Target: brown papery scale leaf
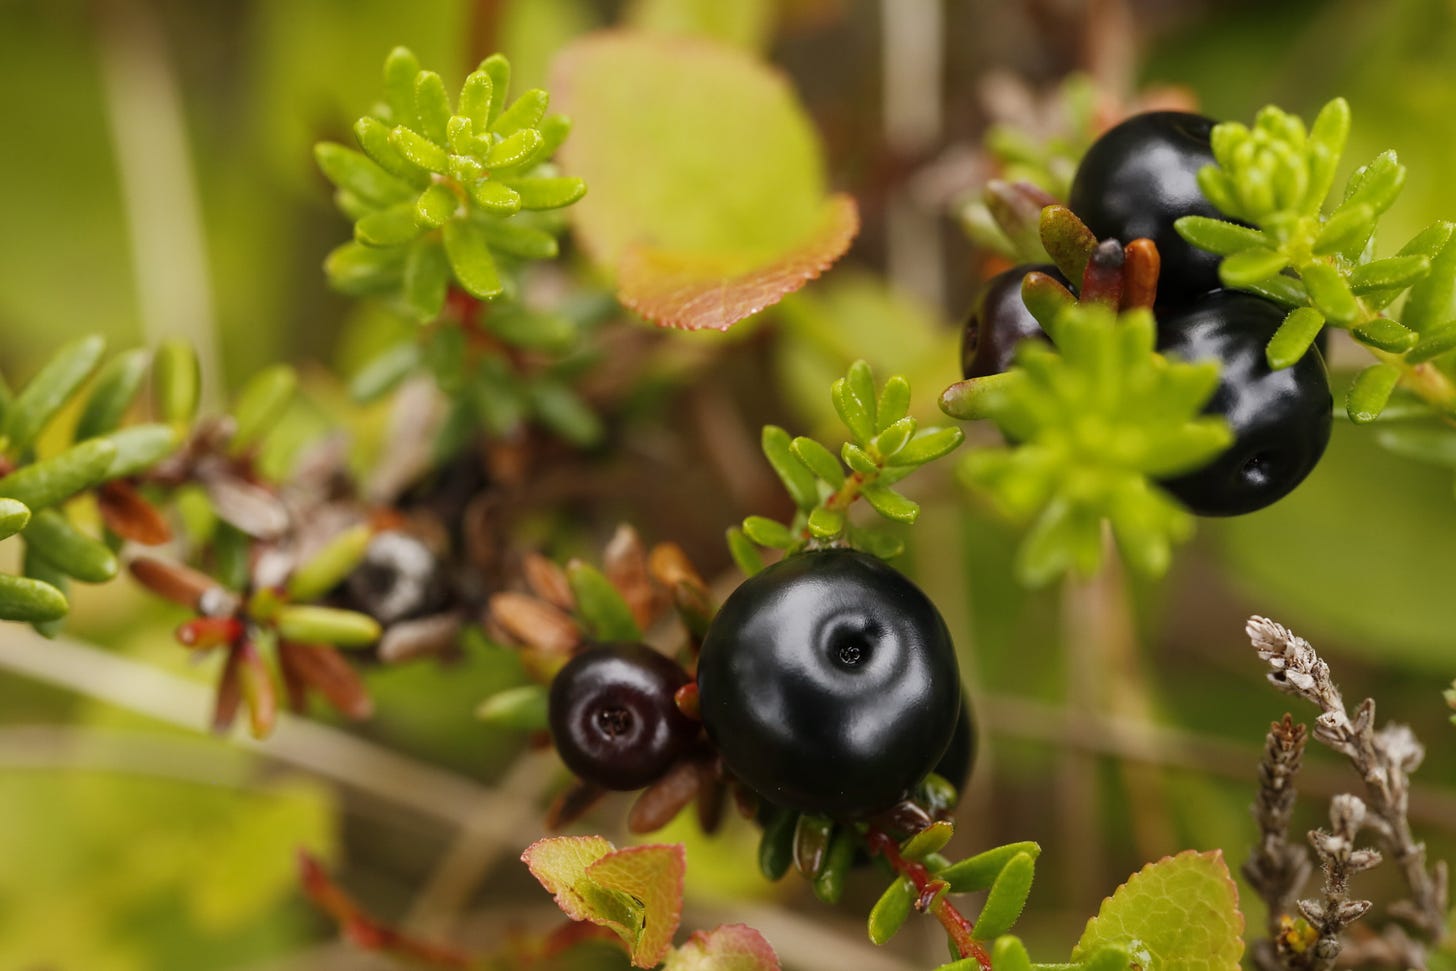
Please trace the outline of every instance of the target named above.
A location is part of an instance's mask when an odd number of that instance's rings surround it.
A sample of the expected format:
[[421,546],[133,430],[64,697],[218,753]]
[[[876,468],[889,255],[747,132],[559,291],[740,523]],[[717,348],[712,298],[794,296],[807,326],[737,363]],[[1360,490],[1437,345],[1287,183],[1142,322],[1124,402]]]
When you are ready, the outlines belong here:
[[582,630],[570,616],[550,604],[524,594],[509,592],[494,594],[490,599],[488,607],[491,617],[514,640],[550,653],[569,654],[582,642]]
[[395,623],[386,628],[376,649],[378,658],[385,663],[393,664],[428,656],[441,658],[456,650],[464,618],[458,613],[442,613]]
[[555,798],[548,810],[545,822],[547,828],[554,831],[559,830],[577,820],[597,804],[608,793],[605,789],[581,780],[574,780],[572,784]]
[[643,629],[649,628],[659,611],[659,598],[649,576],[646,551],[637,532],[629,525],[621,524],[605,548],[603,565],[605,576],[623,597],[639,627]]
[[130,560],[128,567],[134,578],[151,592],[173,602],[197,610],[205,595],[220,585],[210,577],[178,563],[144,556]]
[[627,822],[629,830],[635,834],[650,833],[662,828],[699,795],[701,784],[701,776],[696,760],[682,758],[662,777],[642,791],[631,808]]
[[524,555],[522,566],[522,571],[526,584],[537,597],[568,613],[575,610],[575,600],[564,570],[551,560],[535,552]]
[[225,473],[210,475],[203,479],[202,484],[219,517],[250,536],[265,539],[277,538],[289,527],[289,518],[286,508],[278,498],[264,488]]
[[307,683],[291,657],[286,643],[280,643],[278,649],[278,667],[285,694],[286,702],[291,711],[302,714],[307,712],[308,692]]
[[224,733],[230,728],[234,721],[242,701],[242,692],[240,678],[241,652],[235,647],[228,651],[221,676],[217,685],[212,723],[212,727],[215,732]]
[[172,537],[171,528],[159,510],[149,502],[128,482],[118,480],[103,484],[97,491],[98,508],[104,524],[110,531],[123,538],[142,545],[158,545],[168,542]]
[[332,706],[346,716],[356,720],[368,719],[374,713],[374,705],[361,678],[337,650],[327,645],[299,644],[283,641],[279,643],[280,663],[286,668],[291,668],[301,680],[324,696]]

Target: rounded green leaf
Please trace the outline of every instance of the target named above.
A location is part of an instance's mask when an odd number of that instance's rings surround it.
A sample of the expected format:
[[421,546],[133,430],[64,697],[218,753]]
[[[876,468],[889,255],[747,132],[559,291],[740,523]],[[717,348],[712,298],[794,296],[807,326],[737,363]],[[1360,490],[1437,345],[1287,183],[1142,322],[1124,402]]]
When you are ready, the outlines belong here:
[[111,431],[120,424],[141,387],[146,375],[151,356],[147,350],[138,348],[119,355],[103,367],[88,398],[76,426],[75,439],[82,440]]
[[1375,421],[1383,410],[1400,378],[1400,370],[1394,365],[1382,363],[1370,366],[1359,373],[1346,394],[1346,410],[1351,420],[1357,424],[1365,424]]
[[381,630],[379,623],[368,615],[345,609],[307,605],[286,605],[279,609],[275,622],[279,638],[302,644],[330,644],[342,647],[359,647],[368,646],[378,640]]
[[375,207],[387,206],[407,199],[411,193],[411,187],[367,155],[336,143],[324,142],[316,145],[314,151],[316,161],[324,175],[336,186],[362,198]]
[[811,438],[800,436],[793,440],[790,447],[793,454],[801,463],[817,477],[825,481],[833,488],[839,488],[845,481],[845,473],[837,458],[822,444]]
[[170,425],[150,423],[130,426],[103,436],[101,440],[109,442],[116,448],[116,454],[105,475],[106,480],[128,477],[141,473],[174,452],[179,444],[179,435],[177,429]]
[[502,294],[503,287],[496,265],[495,259],[479,228],[472,222],[453,220],[443,226],[445,250],[451,269],[463,288],[473,296],[486,301]]
[[763,427],[760,447],[797,507],[803,510],[812,509],[819,501],[818,491],[814,475],[795,455],[792,449],[792,439],[785,430],[777,426],[769,425]]
[[492,726],[521,731],[542,731],[548,727],[548,690],[544,685],[530,684],[500,691],[477,706],[475,714],[478,719]]
[[289,365],[279,364],[265,368],[247,382],[237,396],[232,409],[235,426],[231,447],[235,453],[246,450],[255,444],[271,429],[287,407],[297,386],[297,374]]
[[812,510],[808,518],[807,525],[811,534],[818,539],[830,539],[836,537],[843,531],[845,524],[845,517],[842,511],[821,506]]
[[634,642],[642,640],[642,633],[628,605],[622,595],[600,570],[582,561],[574,560],[566,566],[567,578],[574,596],[579,616],[593,637],[600,642]]
[[725,531],[725,537],[732,559],[744,575],[750,577],[762,571],[764,564],[761,556],[741,528],[734,526]]
[[989,889],[1008,862],[1021,854],[1037,858],[1041,852],[1039,844],[1029,841],[1022,841],[998,846],[956,863],[939,872],[938,876],[950,883],[950,892],[957,894]]
[[787,873],[794,860],[794,839],[798,816],[796,812],[786,809],[780,809],[773,814],[764,826],[760,841],[758,859],[760,871],[769,881],[777,881]]
[[374,535],[374,529],[368,523],[359,523],[342,531],[295,569],[287,584],[287,591],[294,601],[312,601],[324,595],[336,586],[361,563]]
[[994,881],[976,923],[975,936],[982,940],[992,940],[1006,933],[1018,918],[1025,906],[1034,879],[1035,863],[1032,854],[1020,853],[1008,860]]
[[760,546],[777,549],[786,549],[795,542],[795,537],[787,527],[775,520],[760,516],[749,516],[743,521],[742,530],[747,537]]
[[37,512],[22,532],[29,546],[52,566],[66,575],[86,583],[101,583],[114,579],[119,569],[119,564],[114,552],[103,543],[79,531],[64,515],[53,509],[44,509]]
[[153,381],[158,410],[163,420],[178,427],[185,427],[195,417],[199,403],[201,386],[200,365],[196,352],[190,343],[179,340],[167,340],[158,347],[153,365]]
[[30,510],[22,503],[16,500],[8,498],[0,498],[0,539],[5,539],[23,530],[31,517]]
[[23,466],[0,480],[0,496],[18,500],[30,508],[33,512],[62,502],[79,492],[101,482],[106,476],[117,454],[116,446],[104,437],[82,442],[54,456]]
[[1323,315],[1311,307],[1301,307],[1290,312],[1278,328],[1266,347],[1266,359],[1271,369],[1277,370],[1291,366],[1299,361],[1314,341],[1324,323]]
[[884,945],[903,927],[918,896],[913,885],[908,879],[900,878],[890,884],[871,909],[867,922],[869,939],[876,945]]

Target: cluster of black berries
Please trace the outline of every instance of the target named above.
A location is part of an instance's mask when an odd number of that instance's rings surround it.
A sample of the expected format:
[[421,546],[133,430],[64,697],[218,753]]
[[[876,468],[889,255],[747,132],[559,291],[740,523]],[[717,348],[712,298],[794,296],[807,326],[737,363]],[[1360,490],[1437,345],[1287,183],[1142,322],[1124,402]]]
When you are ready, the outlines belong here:
[[[1155,305],[1159,352],[1187,361],[1216,360],[1220,364],[1221,383],[1204,411],[1227,419],[1235,437],[1232,446],[1208,466],[1161,483],[1194,513],[1209,516],[1237,515],[1263,508],[1288,494],[1313,469],[1328,443],[1332,421],[1332,395],[1319,343],[1293,366],[1273,371],[1266,362],[1265,347],[1286,315],[1282,307],[1254,295],[1220,288],[1217,256],[1186,243],[1174,229],[1175,220],[1188,215],[1224,218],[1203,195],[1196,182],[1199,169],[1214,163],[1210,142],[1213,120],[1182,112],[1153,112],[1134,116],[1106,132],[1089,148],[1073,180],[1068,206],[1099,239],[1152,239],[1162,259]],[[1051,266],[1021,264],[988,282],[965,327],[962,368],[967,378],[1002,372],[1010,366],[1016,344],[1027,338],[1045,339],[1045,334],[1021,301],[1021,280],[1031,271],[1048,273],[1066,286],[1067,280]]]
[[[792,555],[747,580],[727,599],[705,636],[696,670],[700,718],[728,773],[772,805],[844,819],[865,817],[894,807],[934,770],[959,789],[968,777],[973,750],[969,705],[963,699],[954,647],[941,614],[917,586],[877,558],[854,550],[830,549]],[[552,680],[549,709],[552,738],[566,765],[588,782],[613,790],[636,789],[658,779],[697,739],[700,725],[681,711],[676,698],[691,678],[680,665],[643,645],[601,645],[576,656]]]

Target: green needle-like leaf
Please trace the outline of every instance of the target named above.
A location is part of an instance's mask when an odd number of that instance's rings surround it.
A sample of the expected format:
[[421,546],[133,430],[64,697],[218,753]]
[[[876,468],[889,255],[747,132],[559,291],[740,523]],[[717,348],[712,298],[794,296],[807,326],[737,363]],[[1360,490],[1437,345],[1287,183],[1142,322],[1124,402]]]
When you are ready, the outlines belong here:
[[724,535],[734,562],[745,576],[751,577],[765,569],[762,557],[740,527],[730,527]]
[[992,950],[992,967],[997,971],[1032,971],[1033,967],[1024,944],[1015,936],[1008,935],[995,939]]
[[1323,314],[1311,307],[1301,307],[1289,313],[1266,346],[1266,359],[1271,369],[1277,370],[1291,366],[1300,360],[1314,341],[1324,324]]
[[483,161],[489,169],[506,168],[523,165],[531,160],[544,148],[544,140],[539,131],[535,129],[523,129],[502,140],[490,149]]
[[97,439],[109,442],[115,447],[115,455],[104,476],[105,480],[123,478],[139,474],[174,452],[180,443],[180,437],[176,428],[170,425],[151,423],[129,426]]
[[66,615],[69,606],[63,593],[49,584],[33,579],[0,574],[0,619],[30,623],[41,623],[58,620]]
[[393,345],[372,359],[354,375],[349,384],[349,390],[352,397],[361,402],[373,401],[397,387],[410,373],[420,366],[422,359],[418,344],[411,340]]
[[810,532],[816,539],[827,540],[836,537],[843,531],[845,524],[845,517],[843,511],[820,506],[812,510],[808,518],[807,525]]
[[407,161],[436,174],[445,174],[449,166],[449,155],[445,148],[422,135],[404,126],[397,126],[390,132],[390,142]]
[[1229,287],[1243,287],[1276,275],[1288,265],[1288,258],[1281,251],[1265,248],[1254,248],[1241,251],[1225,258],[1220,264],[1219,275],[1222,282]]
[[415,201],[407,201],[370,213],[355,223],[355,237],[358,242],[368,246],[383,247],[395,247],[409,242],[420,236],[427,229],[420,222]]
[[548,690],[544,685],[530,684],[501,691],[482,702],[475,710],[476,717],[487,724],[497,727],[520,731],[544,731],[548,726]]
[[116,556],[106,545],[82,533],[59,512],[53,509],[43,509],[36,513],[22,533],[30,547],[54,567],[69,576],[86,583],[102,583],[115,578],[119,568]]
[[505,93],[509,90],[511,75],[511,68],[508,60],[500,54],[493,54],[481,63],[478,70],[490,78],[495,94],[489,105],[489,111],[483,125],[477,124],[479,128],[486,129],[493,125],[501,113],[505,98]]
[[420,69],[417,58],[408,48],[396,47],[387,56],[384,68],[384,81],[386,100],[394,124],[412,125],[418,123],[415,111],[415,82]]
[[30,510],[21,502],[8,498],[0,498],[0,541],[20,532],[30,520],[31,516]]
[[333,250],[325,260],[325,269],[331,285],[346,295],[357,296],[369,296],[389,291],[398,285],[401,279],[404,261],[404,251],[397,248],[381,249],[354,242],[349,242]]
[[903,926],[910,914],[917,897],[913,884],[908,879],[898,878],[887,888],[871,909],[867,922],[869,940],[877,946],[887,943]]
[[1420,364],[1456,349],[1456,319],[1443,325],[1431,329],[1405,354],[1405,360],[1412,364]]
[[1326,263],[1311,263],[1301,268],[1301,274],[1313,305],[1332,323],[1347,324],[1355,320],[1359,313],[1359,305],[1344,278],[1336,267]]
[[593,637],[600,642],[634,642],[642,640],[642,633],[624,598],[599,570],[581,561],[572,561],[566,567],[567,577],[574,595],[579,615]]
[[287,583],[287,590],[291,599],[297,602],[306,602],[318,599],[335,587],[362,562],[374,533],[372,526],[360,523],[342,531],[294,570]]
[[537,128],[544,117],[549,104],[549,97],[546,91],[539,89],[531,89],[521,95],[509,108],[502,112],[490,126],[491,132],[504,138],[523,130]]
[[151,354],[144,349],[134,349],[117,356],[101,369],[76,426],[75,438],[81,440],[111,431],[119,425],[142,386],[151,360]]
[[1351,421],[1357,424],[1365,424],[1375,421],[1383,410],[1400,378],[1400,370],[1394,365],[1381,363],[1369,366],[1359,373],[1347,393],[1346,409]]
[[776,549],[786,549],[794,544],[795,538],[792,532],[785,526],[777,521],[760,516],[749,516],[743,521],[742,531],[752,541],[760,546]]
[[[353,193],[376,206],[386,206],[403,201],[411,195],[411,186],[365,154],[335,143],[326,142],[315,145],[315,159],[321,171],[334,185]],[[380,129],[370,128],[371,143],[378,144],[373,135]]]
[[77,493],[99,483],[104,479],[117,453],[116,446],[103,437],[80,443],[54,456],[23,466],[0,480],[0,496],[15,499],[30,508],[33,513],[65,501]]
[[468,189],[472,199],[485,211],[498,215],[511,215],[520,210],[523,204],[523,199],[516,189],[504,182],[487,180],[474,183]]
[[792,452],[814,475],[828,483],[833,488],[838,488],[844,484],[846,476],[839,462],[829,450],[816,440],[801,436],[793,440],[790,446]]
[[923,430],[914,437],[890,459],[890,464],[897,466],[920,466],[941,457],[956,449],[964,440],[964,434],[959,428],[946,427]]
[[791,447],[791,438],[784,429],[772,425],[764,427],[761,436],[761,449],[798,508],[806,511],[818,504],[819,497],[814,475],[795,455]]
[[436,237],[418,239],[410,248],[404,265],[402,293],[405,305],[416,320],[424,323],[434,319],[441,313],[447,293],[450,276],[450,267],[444,248]]
[[558,252],[558,242],[551,234],[514,219],[483,218],[475,224],[483,240],[492,248],[522,260],[554,259]]
[[1378,317],[1355,328],[1352,333],[1362,344],[1393,353],[1402,353],[1413,347],[1419,339],[1419,335],[1396,321],[1383,317]]
[[459,113],[469,119],[475,131],[485,131],[489,129],[492,103],[495,96],[495,86],[488,72],[478,70],[468,75],[462,87],[459,102]]
[[278,611],[275,622],[279,638],[301,644],[327,644],[348,648],[364,647],[376,642],[382,632],[379,623],[367,615],[346,609],[307,605],[284,605]]
[[581,199],[586,194],[586,183],[579,178],[565,177],[530,177],[510,180],[510,186],[518,196],[520,207],[530,210],[549,210],[567,206]]
[[876,511],[890,520],[906,524],[912,524],[918,519],[920,508],[918,504],[890,488],[883,486],[865,486],[863,496]]
[[244,451],[252,447],[273,427],[288,405],[297,386],[297,374],[289,365],[279,364],[265,368],[248,381],[239,393],[232,408],[235,430],[230,446],[235,453]]
[[[449,188],[442,184],[436,184],[427,189],[416,198],[414,206],[414,215],[419,225],[430,229],[437,228],[455,216],[460,207],[459,200]],[[407,235],[402,242],[414,237]]]
[[1024,908],[1033,882],[1035,866],[1034,857],[1023,852],[1010,859],[993,882],[975,927],[975,936],[982,940],[993,940],[1008,932]]
[[503,288],[494,257],[478,226],[473,223],[460,221],[450,221],[443,226],[445,251],[451,268],[462,287],[474,297],[489,300],[502,293]]
[[414,99],[419,132],[437,144],[445,145],[447,138],[447,126],[452,114],[448,96],[441,78],[436,72],[425,70],[416,75],[414,86]]
[[1271,240],[1263,233],[1258,230],[1217,219],[1200,216],[1185,216],[1176,220],[1174,226],[1179,235],[1194,245],[1222,256],[1228,256],[1251,249],[1271,249]]
[[95,369],[105,348],[105,340],[96,334],[65,344],[15,397],[7,410],[5,432],[12,450],[18,452],[29,447],[41,431],[80,387]]
[[798,819],[798,812],[781,808],[775,812],[764,826],[759,847],[759,867],[765,878],[772,882],[779,880],[787,873],[794,860],[794,840]]

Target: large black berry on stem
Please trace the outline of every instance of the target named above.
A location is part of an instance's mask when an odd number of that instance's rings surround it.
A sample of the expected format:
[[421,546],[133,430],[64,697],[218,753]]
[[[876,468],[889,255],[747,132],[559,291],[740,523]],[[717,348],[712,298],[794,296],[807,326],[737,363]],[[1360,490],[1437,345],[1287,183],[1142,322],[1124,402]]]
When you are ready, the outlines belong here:
[[576,656],[557,673],[550,686],[548,714],[552,740],[565,765],[584,780],[610,790],[633,790],[655,781],[687,748],[698,733],[698,725],[679,711],[673,694],[691,679],[680,665],[645,645],[626,643],[594,646]]
[[1046,273],[1065,286],[1069,283],[1056,267],[1048,264],[1022,264],[991,277],[984,285],[968,318],[963,332],[962,349],[962,371],[965,378],[981,377],[1001,373],[1011,368],[1016,347],[1026,339],[1048,340],[1047,336],[1022,299],[1022,281],[1029,272]]
[[918,586],[877,558],[857,551],[835,549],[793,555],[746,580],[725,602],[704,638],[697,672],[701,718],[729,770],[768,801],[797,810],[848,819],[890,808],[936,766],[951,741],[960,707],[961,689],[953,643],[938,611]]
[[1158,349],[1167,355],[1191,362],[1216,359],[1221,367],[1220,383],[1204,412],[1225,417],[1235,436],[1231,447],[1208,466],[1161,484],[1195,513],[1206,516],[1237,515],[1261,509],[1288,494],[1315,467],[1329,440],[1332,423],[1332,398],[1322,354],[1312,346],[1298,363],[1277,371],[1269,369],[1264,349],[1286,314],[1282,308],[1257,296],[1235,291],[1217,291],[1177,311],[1158,317]]
[[1176,220],[1188,214],[1227,219],[1204,196],[1197,183],[1198,170],[1215,162],[1210,141],[1214,120],[1200,115],[1170,110],[1137,114],[1108,130],[1095,141],[1081,160],[1070,190],[1068,206],[1099,239],[1114,238],[1125,244],[1143,236],[1154,242],[1161,258],[1157,305],[1176,305],[1220,286],[1218,268],[1221,257],[1185,242],[1173,226]]

